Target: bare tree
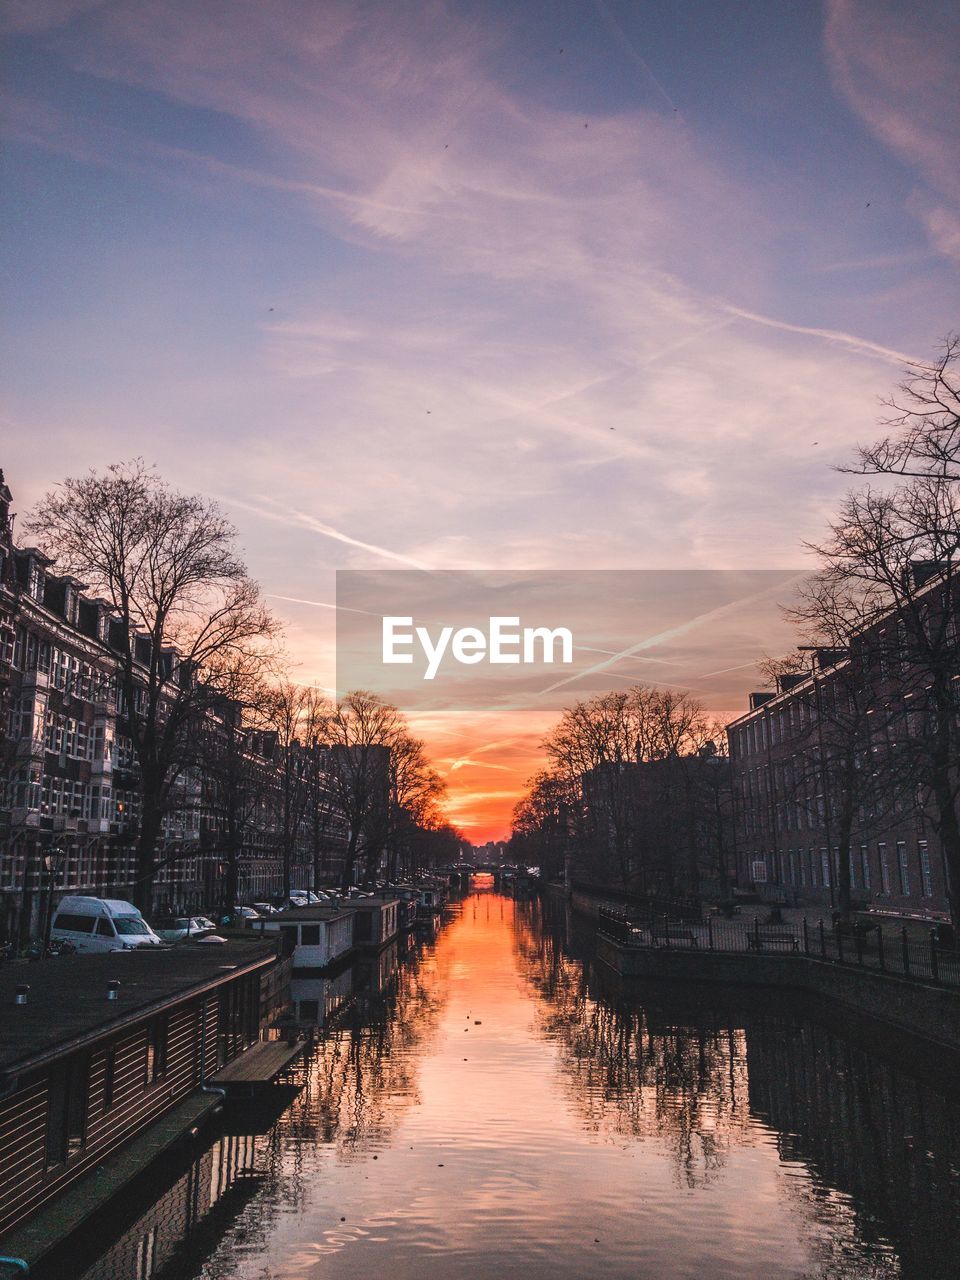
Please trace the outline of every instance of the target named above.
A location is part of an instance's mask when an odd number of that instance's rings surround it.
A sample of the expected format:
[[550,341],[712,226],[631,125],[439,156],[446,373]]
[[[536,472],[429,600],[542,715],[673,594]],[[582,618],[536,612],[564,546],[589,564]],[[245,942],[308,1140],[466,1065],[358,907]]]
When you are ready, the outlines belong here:
[[348,838],[342,876],[343,888],[349,887],[359,858],[363,860],[368,878],[372,877],[387,840],[390,820],[390,746],[406,729],[399,711],[376,695],[361,690],[346,694],[331,714],[329,722],[330,757],[330,775],[340,812],[348,827]]
[[856,824],[863,830],[873,818],[880,822],[893,804],[900,805],[904,784],[897,747],[897,708],[890,705],[881,679],[886,670],[886,655],[879,650],[883,640],[872,632],[884,609],[873,592],[831,573],[810,576],[800,587],[798,602],[783,612],[801,627],[807,644],[781,663],[780,675],[798,676],[796,750],[792,760],[782,763],[784,786],[774,789],[796,807],[813,808],[827,835],[830,858],[835,854],[838,917],[848,921],[851,910],[852,835]]
[[944,339],[938,356],[931,365],[911,365],[896,394],[885,402],[891,414],[884,423],[891,431],[874,444],[857,449],[858,462],[853,466],[840,469],[862,474],[889,475],[905,478],[935,477],[947,481],[960,481],[960,334],[950,334]]
[[437,806],[445,791],[445,783],[429,763],[423,742],[412,737],[405,729],[400,729],[388,744],[390,748],[390,827],[389,838],[392,876],[397,879],[402,869],[408,873],[417,869],[414,863],[423,844],[421,833],[426,831],[437,832],[445,826]]
[[563,873],[566,857],[572,846],[580,800],[580,789],[565,775],[545,769],[530,779],[528,793],[514,806],[510,844],[512,854],[518,863],[539,865],[543,876],[549,878]]
[[269,840],[267,815],[275,782],[275,745],[272,734],[266,732],[269,689],[254,671],[234,680],[230,693],[201,718],[195,740],[196,761],[201,771],[205,807],[214,819],[216,850],[222,860],[221,907],[231,912],[239,899],[241,857],[247,852],[254,852]]
[[862,642],[877,651],[890,708],[898,707],[897,749],[900,766],[930,798],[945,858],[953,923],[960,927],[960,731],[955,680],[960,667],[960,629],[957,624],[960,584],[960,338],[946,340],[940,359],[931,367],[915,367],[891,404],[897,415],[886,423],[895,430],[876,445],[859,450],[857,471],[879,475],[887,483],[882,487],[867,486],[847,495],[824,543],[814,548],[822,562],[824,579],[841,595],[855,594],[874,623]]
[[142,810],[137,846],[137,902],[145,910],[150,910],[155,874],[162,860],[158,848],[167,801],[189,755],[189,740],[201,718],[221,694],[217,678],[236,661],[257,653],[277,630],[235,548],[235,530],[212,501],[174,491],[140,459],[64,481],[42,499],[27,526],[59,564],[108,601],[121,623],[110,635],[118,649],[123,728],[130,737],[139,767]]
[[638,879],[642,888],[674,888],[680,879],[692,893],[698,892],[705,821],[701,808],[700,774],[705,766],[702,754],[717,736],[700,703],[687,693],[637,685],[628,690],[602,694],[567,709],[544,743],[555,775],[582,790],[576,823],[579,840],[602,875],[615,874],[623,886]]
[[[311,827],[314,879],[321,820],[330,814],[328,795],[320,788],[317,745],[328,733],[331,711],[329,704],[317,687],[299,685],[285,678],[272,689],[267,717],[276,741],[276,781],[274,804],[282,863],[284,897],[290,896],[292,868],[297,848],[309,823]],[[320,805],[320,811],[310,817],[311,802]]]

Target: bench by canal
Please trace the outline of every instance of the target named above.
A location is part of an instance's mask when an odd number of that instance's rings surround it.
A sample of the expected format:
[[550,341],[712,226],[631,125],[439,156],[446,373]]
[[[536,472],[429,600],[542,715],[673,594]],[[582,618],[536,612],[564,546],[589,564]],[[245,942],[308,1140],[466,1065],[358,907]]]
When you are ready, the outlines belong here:
[[598,912],[598,957],[622,976],[793,988],[839,1003],[866,1016],[953,1049],[960,1049],[960,953],[940,947],[932,935],[926,943],[911,940],[904,929],[894,943],[878,929],[851,935],[822,924],[811,930],[805,921],[797,928],[754,921],[749,924],[709,918],[702,924],[639,925],[622,913],[603,908]]

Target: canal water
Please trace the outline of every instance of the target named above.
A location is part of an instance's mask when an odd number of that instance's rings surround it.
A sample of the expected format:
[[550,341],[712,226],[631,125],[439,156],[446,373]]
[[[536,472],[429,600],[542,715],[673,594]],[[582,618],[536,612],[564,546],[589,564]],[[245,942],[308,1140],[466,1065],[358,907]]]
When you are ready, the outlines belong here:
[[51,1265],[46,1275],[87,1280],[386,1280],[626,1277],[912,1277],[927,1280],[960,1275],[960,1112],[951,1075],[915,1056],[903,1061],[843,1027],[756,996],[616,986],[568,915],[487,891],[474,892],[449,909],[436,935],[295,991],[299,1016],[316,1030],[295,1082],[264,1105],[227,1112],[221,1129],[179,1154]]

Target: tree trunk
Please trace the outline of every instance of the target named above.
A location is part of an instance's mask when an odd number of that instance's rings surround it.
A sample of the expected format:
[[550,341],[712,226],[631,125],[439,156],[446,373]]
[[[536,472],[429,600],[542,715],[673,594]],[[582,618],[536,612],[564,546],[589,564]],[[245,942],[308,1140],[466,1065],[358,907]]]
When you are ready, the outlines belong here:
[[156,850],[162,827],[163,809],[159,799],[144,791],[142,798],[142,814],[136,849],[136,880],[134,888],[134,903],[145,917],[149,917],[153,909],[153,895],[156,872]]
[[283,890],[285,901],[289,901],[292,885],[291,877],[292,873],[292,842],[288,834],[284,831],[282,842],[282,864]]
[[960,934],[960,827],[950,778],[939,772],[932,781],[932,789],[937,807],[937,830],[941,843],[947,878],[947,891],[952,926]]
[[239,852],[238,843],[235,838],[230,838],[226,851],[226,873],[224,881],[224,892],[226,900],[223,905],[226,912],[232,912],[238,902],[239,892]]
[[345,854],[341,877],[341,887],[345,892],[351,885],[359,838],[359,830],[351,826],[348,844]]
[[842,820],[837,838],[838,842],[838,862],[837,873],[838,903],[837,907],[839,919],[845,922],[849,921],[851,913],[851,821]]

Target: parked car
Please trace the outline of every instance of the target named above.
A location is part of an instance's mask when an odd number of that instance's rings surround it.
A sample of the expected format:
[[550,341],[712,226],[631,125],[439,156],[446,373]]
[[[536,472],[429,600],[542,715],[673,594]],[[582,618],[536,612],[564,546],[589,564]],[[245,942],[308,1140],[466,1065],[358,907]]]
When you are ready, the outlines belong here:
[[277,913],[277,907],[265,902],[254,902],[252,905],[253,909],[262,917],[268,917]]
[[98,898],[90,896],[66,896],[58,904],[52,921],[51,940],[69,942],[81,953],[121,951],[146,946],[160,946],[161,940],[132,903],[124,900]]
[[204,915],[195,917],[207,930],[215,931],[217,927],[213,919]]
[[235,905],[233,909],[233,916],[246,921],[253,922],[261,919],[260,914],[251,907],[245,906]]
[[154,925],[154,930],[163,941],[174,942],[200,938],[215,931],[215,925],[201,917],[185,917],[164,917],[157,920]]

